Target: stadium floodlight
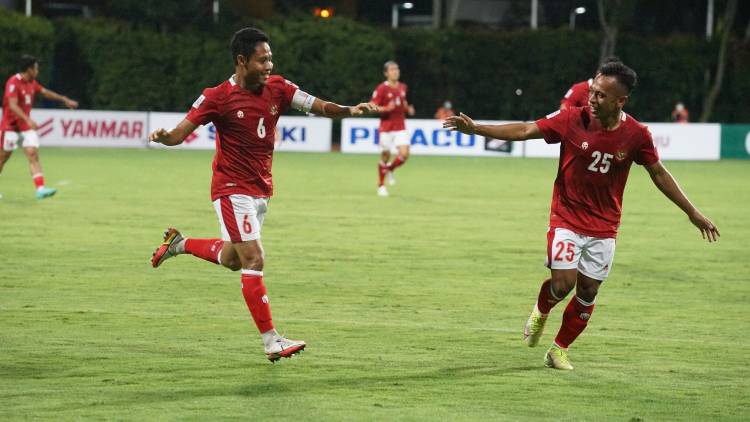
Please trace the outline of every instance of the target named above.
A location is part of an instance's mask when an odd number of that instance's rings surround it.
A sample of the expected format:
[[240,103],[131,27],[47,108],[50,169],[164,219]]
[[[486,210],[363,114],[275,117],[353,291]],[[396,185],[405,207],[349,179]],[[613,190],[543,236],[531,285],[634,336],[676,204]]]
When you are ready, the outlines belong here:
[[582,6],[580,6],[571,10],[569,17],[569,26],[571,30],[575,30],[575,21],[576,15],[582,14],[586,13],[586,8]]
[[414,5],[412,2],[396,2],[392,4],[392,28],[397,30],[399,23],[399,9],[403,9],[408,10],[413,9]]

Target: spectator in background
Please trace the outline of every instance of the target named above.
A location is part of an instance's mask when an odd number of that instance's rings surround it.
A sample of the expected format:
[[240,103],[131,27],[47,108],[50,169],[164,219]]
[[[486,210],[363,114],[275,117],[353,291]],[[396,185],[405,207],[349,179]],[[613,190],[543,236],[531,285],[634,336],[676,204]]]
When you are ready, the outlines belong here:
[[678,123],[688,123],[689,119],[689,112],[682,102],[677,102],[671,116],[673,122]]
[[446,120],[447,118],[456,115],[452,107],[452,104],[450,100],[445,100],[441,107],[438,108],[434,116],[435,119],[442,120]]

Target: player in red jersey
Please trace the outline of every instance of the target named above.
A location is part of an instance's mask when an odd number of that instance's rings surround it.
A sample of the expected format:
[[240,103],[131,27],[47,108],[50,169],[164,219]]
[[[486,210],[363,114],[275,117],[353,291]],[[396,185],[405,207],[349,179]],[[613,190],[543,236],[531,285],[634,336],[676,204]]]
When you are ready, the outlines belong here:
[[231,51],[234,58],[234,74],[226,81],[215,87],[205,89],[195,102],[184,120],[171,130],[159,129],[150,134],[149,140],[166,145],[178,145],[200,125],[214,122],[217,134],[211,195],[221,228],[222,238],[205,239],[187,238],[174,228],[170,228],[165,232],[164,241],[152,256],[152,266],[157,267],[167,259],[180,254],[186,253],[241,273],[242,293],[254,321],[262,336],[267,358],[273,362],[283,357],[290,357],[304,349],[306,345],[303,341],[286,339],[275,330],[263,279],[264,251],[260,241],[260,234],[269,199],[273,193],[271,171],[276,125],[280,115],[291,107],[302,111],[335,118],[358,115],[372,110],[371,104],[363,103],[353,107],[342,106],[316,98],[302,91],[294,84],[277,75],[271,75],[273,65],[269,39],[265,33],[255,28],[245,28],[235,33],[231,42]]
[[560,105],[561,110],[574,107],[582,107],[587,105],[590,88],[593,82],[593,78],[572,85],[561,100]]
[[39,138],[36,132],[37,123],[29,117],[36,94],[40,94],[48,99],[59,101],[69,108],[77,108],[77,102],[44,87],[36,80],[39,73],[39,62],[35,57],[28,55],[22,55],[19,64],[19,72],[11,76],[6,82],[3,100],[2,119],[0,127],[0,172],[14,150],[21,144],[28,160],[33,181],[36,187],[36,198],[41,199],[49,197],[56,193],[56,189],[45,187],[42,169],[39,159]]
[[[400,69],[397,63],[393,61],[389,61],[384,64],[384,74],[386,80],[377,86],[373,93],[371,102],[380,114],[379,137],[379,142],[381,149],[381,159],[378,166],[379,181],[378,190],[378,196],[388,196],[388,192],[384,185],[384,181],[387,177],[389,184],[394,185],[393,171],[405,163],[409,156],[410,141],[405,130],[405,113],[413,116],[415,112],[414,107],[409,104],[406,98],[408,88],[406,84],[399,82],[400,76]],[[391,151],[394,147],[398,149],[398,156],[390,163]]]
[[615,249],[615,239],[620,221],[623,193],[632,162],[643,165],[660,191],[686,213],[689,219],[710,243],[719,238],[719,229],[693,205],[661,162],[648,128],[622,111],[637,80],[635,72],[620,62],[603,64],[591,86],[588,106],[559,110],[535,122],[501,125],[477,125],[466,115],[451,117],[443,124],[446,128],[503,140],[521,141],[543,137],[547,143],[561,143],[558,173],[554,184],[547,244],[547,260],[552,276],[543,282],[536,303],[524,329],[524,337],[530,347],[536,346],[542,334],[544,324],[551,309],[575,287],[577,292],[565,309],[561,327],[552,345],[545,355],[545,366],[561,369],[572,369],[566,349],[585,328],[592,313],[599,286],[607,277],[611,268]]

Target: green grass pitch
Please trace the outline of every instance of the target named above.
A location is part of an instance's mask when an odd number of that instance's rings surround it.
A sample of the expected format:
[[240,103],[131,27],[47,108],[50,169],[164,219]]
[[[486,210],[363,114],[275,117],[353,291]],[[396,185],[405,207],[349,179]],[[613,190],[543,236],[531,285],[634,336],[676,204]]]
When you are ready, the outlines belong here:
[[168,224],[193,237],[218,237],[218,226],[209,196],[211,152],[47,148],[40,151],[49,185],[61,189],[56,197],[35,201],[25,157],[17,151],[0,177],[0,389],[0,419],[255,420],[603,420],[626,421],[679,420],[746,420],[750,414],[749,270],[750,162],[670,162],[666,163],[693,201],[718,224],[723,235],[718,244],[705,243],[683,214],[653,187],[644,169],[634,165],[625,195],[623,220],[612,275],[603,286],[589,328],[570,349],[574,372],[559,372],[543,368],[543,355],[559,326],[562,305],[554,310],[539,348],[529,349],[522,343],[521,329],[547,271],[543,266],[550,196],[557,160],[415,157],[396,174],[398,182],[387,199],[375,196],[376,157],[278,153],[274,165],[276,190],[262,234],[266,251],[266,280],[277,327],[291,337],[309,342],[303,356],[270,365],[241,296],[238,274],[185,255],[169,261],[155,271],[148,261]]

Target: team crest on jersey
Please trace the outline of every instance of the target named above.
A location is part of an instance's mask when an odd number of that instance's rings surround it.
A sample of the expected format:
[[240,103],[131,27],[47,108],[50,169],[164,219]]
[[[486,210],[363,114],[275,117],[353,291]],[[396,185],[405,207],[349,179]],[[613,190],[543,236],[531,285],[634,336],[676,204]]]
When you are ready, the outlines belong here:
[[236,116],[237,114],[237,118],[241,119],[244,118],[244,112],[240,110],[238,110]]
[[269,109],[269,111],[271,115],[275,115],[278,114],[278,107],[276,104],[272,104]]
[[588,142],[584,141],[581,145],[581,147],[583,150],[587,150],[589,146]]
[[617,151],[616,154],[616,158],[621,161],[625,159],[626,157],[626,153],[623,151]]

